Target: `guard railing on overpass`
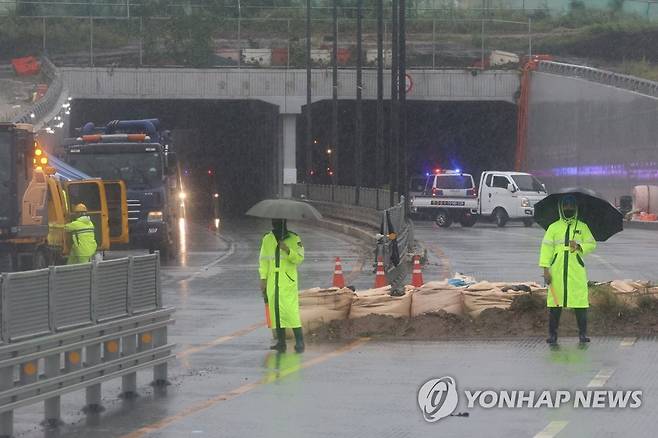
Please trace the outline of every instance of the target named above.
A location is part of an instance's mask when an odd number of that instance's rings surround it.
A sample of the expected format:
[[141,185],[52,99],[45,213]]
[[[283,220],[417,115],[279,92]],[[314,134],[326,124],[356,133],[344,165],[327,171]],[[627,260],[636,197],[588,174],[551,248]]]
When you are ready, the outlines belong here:
[[310,201],[319,209],[324,216],[368,227],[373,230],[375,248],[373,249],[374,259],[382,257],[388,278],[395,287],[401,284],[408,272],[405,259],[415,248],[413,224],[406,216],[404,198],[395,193],[393,198],[398,201],[391,205],[389,190],[373,188],[358,188],[350,186],[297,184],[293,186],[293,197]]
[[600,83],[606,85],[652,96],[658,97],[658,82],[590,67],[563,63],[557,62],[543,61],[539,63],[538,71],[573,77],[580,77],[587,80]]
[[11,436],[13,432],[13,409],[45,401],[45,423],[56,424],[60,422],[60,395],[86,388],[86,408],[93,411],[101,409],[101,382],[122,377],[122,392],[125,397],[135,396],[137,390],[136,371],[150,367],[154,368],[154,384],[167,384],[167,361],[172,358],[173,345],[167,343],[167,326],[173,322],[172,315],[175,309],[162,307],[159,255],[155,254],[92,263],[66,266],[55,266],[45,269],[1,275],[0,386],[0,436]]
[[44,119],[49,114],[55,110],[58,103],[62,97],[64,86],[63,81],[56,68],[48,58],[41,58],[41,71],[48,80],[49,84],[48,90],[44,96],[32,105],[9,117],[9,120],[15,123],[35,123]]

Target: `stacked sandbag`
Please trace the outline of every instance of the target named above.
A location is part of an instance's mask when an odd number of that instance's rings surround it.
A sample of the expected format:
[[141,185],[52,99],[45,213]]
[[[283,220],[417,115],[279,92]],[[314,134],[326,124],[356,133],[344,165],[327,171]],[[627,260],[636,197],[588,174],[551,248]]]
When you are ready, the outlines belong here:
[[612,291],[622,304],[632,308],[637,307],[639,298],[648,293],[650,294],[649,282],[626,280],[615,280],[608,283],[612,290]]
[[365,291],[357,291],[353,299],[349,315],[350,320],[370,315],[381,315],[392,316],[396,318],[409,317],[411,308],[413,288],[405,288],[403,296],[390,296],[391,289],[389,285],[381,288],[364,290]]
[[299,296],[300,314],[302,322],[302,327],[306,330],[314,330],[320,326],[335,320],[342,320],[347,319],[353,298],[354,292],[346,287],[341,289],[335,288],[324,289],[318,288],[313,288],[299,292]]
[[464,312],[463,298],[462,294],[463,288],[454,287],[446,281],[435,281],[427,283],[413,291],[412,297],[411,312],[411,317],[432,313],[437,313],[441,311],[461,316]]
[[534,292],[541,293],[542,289],[537,283],[492,283],[483,281],[467,287],[463,290],[464,308],[470,317],[476,318],[485,310],[492,308],[504,309],[505,310],[509,309],[514,299],[518,296]]

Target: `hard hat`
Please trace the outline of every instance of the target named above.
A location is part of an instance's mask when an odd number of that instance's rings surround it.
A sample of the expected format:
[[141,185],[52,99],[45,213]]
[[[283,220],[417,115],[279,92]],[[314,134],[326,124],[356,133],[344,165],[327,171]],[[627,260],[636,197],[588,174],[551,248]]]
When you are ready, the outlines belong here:
[[73,209],[74,212],[79,213],[87,212],[88,211],[86,205],[82,203],[78,203],[80,204],[75,205]]

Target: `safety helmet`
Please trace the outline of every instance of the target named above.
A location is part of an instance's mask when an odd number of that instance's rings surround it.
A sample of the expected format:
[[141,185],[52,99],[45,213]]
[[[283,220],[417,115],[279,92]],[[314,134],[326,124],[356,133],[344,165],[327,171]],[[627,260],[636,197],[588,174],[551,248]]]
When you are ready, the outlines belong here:
[[86,205],[82,203],[78,203],[80,204],[75,205],[73,209],[74,212],[77,213],[85,213],[88,211]]

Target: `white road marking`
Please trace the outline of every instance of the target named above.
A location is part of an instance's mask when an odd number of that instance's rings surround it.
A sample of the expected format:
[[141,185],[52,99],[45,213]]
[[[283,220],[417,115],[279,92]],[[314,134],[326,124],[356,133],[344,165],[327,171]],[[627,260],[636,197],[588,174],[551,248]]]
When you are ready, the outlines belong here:
[[597,388],[602,387],[606,384],[609,379],[613,374],[615,370],[612,368],[604,368],[599,371],[599,373],[589,382],[588,387],[591,388]]
[[541,431],[532,438],[553,438],[567,426],[568,421],[552,421]]
[[637,340],[637,337],[625,337],[627,338],[623,338],[620,344],[620,347],[629,347],[634,345]]
[[602,264],[608,269],[614,272],[617,277],[619,278],[623,278],[624,274],[618,269],[613,265],[606,260],[601,256],[597,254],[591,254],[591,257],[595,258],[597,260]]

